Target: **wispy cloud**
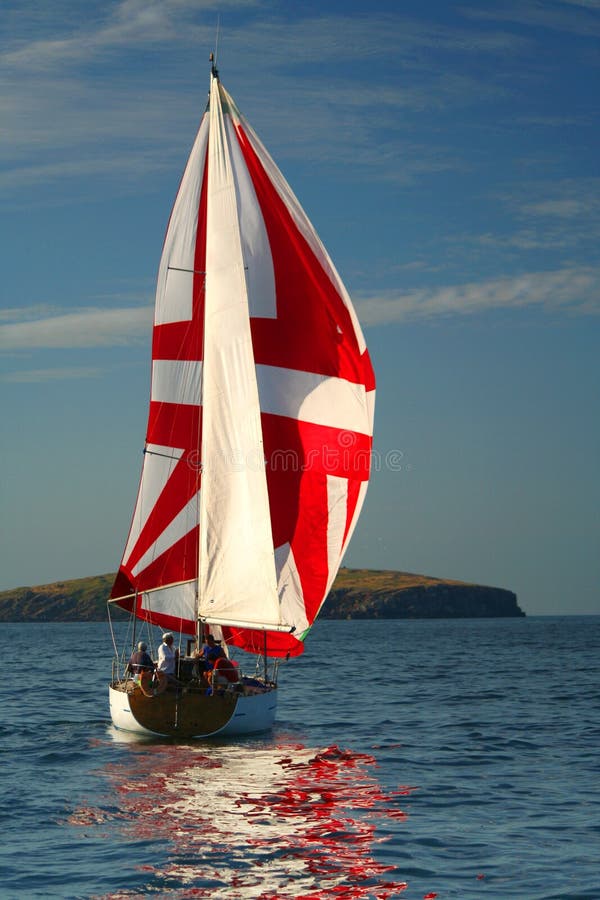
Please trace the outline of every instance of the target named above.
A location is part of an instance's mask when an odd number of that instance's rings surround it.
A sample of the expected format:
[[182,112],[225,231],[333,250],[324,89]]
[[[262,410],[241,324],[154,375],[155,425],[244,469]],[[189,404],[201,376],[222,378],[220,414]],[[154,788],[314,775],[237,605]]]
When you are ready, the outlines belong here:
[[514,228],[508,233],[478,235],[473,243],[490,247],[545,251],[560,250],[568,251],[576,259],[596,246],[600,236],[600,179],[591,177],[571,178],[553,180],[531,181],[524,185],[519,185],[498,195],[498,199],[514,218]]
[[[499,278],[446,286],[425,287],[406,292],[390,290],[370,294],[355,292],[354,297],[359,317],[366,327],[421,319],[478,314],[495,310],[537,308],[549,312],[559,311],[582,315],[598,315],[600,311],[600,267],[571,267],[553,271],[528,272],[512,278]],[[127,345],[149,339],[152,317],[151,307],[132,307],[111,310],[91,309],[30,320],[25,310],[25,321],[0,325],[0,348],[6,351],[25,350],[89,348]],[[93,377],[100,373],[99,369],[74,367],[10,373],[4,377],[4,381],[45,381],[52,378]]]
[[104,374],[104,370],[100,368],[84,367],[65,367],[63,368],[56,368],[40,369],[16,371],[0,375],[0,381],[11,383],[45,383],[51,381],[76,380],[99,377]]
[[533,3],[528,0],[513,0],[513,2],[465,7],[463,12],[476,20],[501,21],[579,35],[593,38],[600,35],[600,20],[592,13],[600,8],[597,0],[564,0],[564,3]]
[[[436,55],[420,59],[430,51],[468,55],[517,53],[530,43],[517,35],[491,28],[444,26],[395,14],[364,15],[328,14],[316,17],[297,9],[292,29],[285,13],[239,18],[258,1],[124,0],[112,5],[98,5],[95,18],[46,16],[41,8],[24,3],[24,12],[13,11],[8,38],[0,52],[2,139],[0,155],[6,162],[1,184],[5,190],[93,175],[143,178],[180,153],[182,141],[191,141],[194,118],[200,118],[204,100],[201,86],[188,84],[184,59],[197,55],[197,48],[213,46],[217,9],[231,8],[230,21],[221,41],[229,75],[243,84],[242,96],[267,132],[269,146],[292,157],[304,154],[310,138],[311,156],[360,167],[372,177],[399,180],[397,130],[403,111],[419,112],[485,102],[500,91],[499,86],[435,64]],[[414,147],[423,172],[451,168],[438,142],[435,150]],[[376,86],[367,76],[369,60],[383,61],[398,76]],[[388,147],[372,140],[374,111],[385,116],[386,128],[396,133]],[[136,68],[139,51],[155,57],[161,78],[148,78],[148,67]],[[339,78],[339,65],[357,60],[356,79]],[[411,152],[401,154],[406,162],[400,180],[410,179]],[[273,145],[269,130],[279,137]]]
[[386,291],[375,295],[355,295],[358,314],[363,324],[373,326],[405,321],[457,315],[462,316],[495,310],[537,307],[549,311],[561,310],[579,314],[600,315],[600,268],[585,267],[546,272],[530,272],[511,278],[502,278],[450,286],[425,288],[407,292]]
[[[68,19],[58,16],[48,7],[49,15],[44,16],[44,10],[36,5],[35,12],[25,4],[12,15],[12,32],[18,36],[6,44],[3,59],[11,65],[42,71],[84,62],[103,53],[109,53],[120,47],[134,47],[169,42],[188,34],[187,26],[201,14],[228,6],[247,8],[256,4],[250,0],[157,0],[121,0],[116,3],[104,6],[102,15],[92,17],[72,15]],[[30,41],[18,40],[19,31],[26,34],[34,31],[43,35]]]
[[505,199],[523,218],[531,216],[562,220],[574,220],[588,227],[591,218],[600,216],[600,178],[583,178],[578,180],[573,178],[538,184],[534,194],[531,190],[529,196],[515,193]]
[[58,311],[48,304],[37,304],[26,307],[16,307],[0,309],[0,322],[5,321],[9,322],[24,321],[39,319],[56,314]]
[[102,309],[92,308],[40,318],[0,325],[0,349],[11,351],[16,350],[87,348],[125,345],[149,338],[153,312],[150,307],[131,307],[116,309]]

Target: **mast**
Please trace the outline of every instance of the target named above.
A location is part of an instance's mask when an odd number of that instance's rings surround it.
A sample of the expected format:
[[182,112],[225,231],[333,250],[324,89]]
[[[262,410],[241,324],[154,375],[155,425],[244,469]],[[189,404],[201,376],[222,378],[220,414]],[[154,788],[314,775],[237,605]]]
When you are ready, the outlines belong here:
[[[203,643],[204,633],[204,625],[200,617],[201,585],[200,587],[201,567],[203,522],[202,485],[198,497],[198,517],[199,529],[197,574],[196,579],[196,646],[199,651]],[[218,25],[214,52],[209,53],[209,60],[211,64],[211,84],[213,78],[218,80],[218,70],[216,66],[216,52],[218,48]],[[199,462],[201,477],[203,479],[202,452],[202,436],[199,432],[198,439]],[[202,332],[203,338],[202,359],[205,360],[205,343],[206,329],[204,324]],[[203,383],[204,373],[202,373],[201,396],[203,398]],[[204,308],[204,317],[206,317],[206,302]],[[205,292],[206,290],[206,272],[205,274]]]

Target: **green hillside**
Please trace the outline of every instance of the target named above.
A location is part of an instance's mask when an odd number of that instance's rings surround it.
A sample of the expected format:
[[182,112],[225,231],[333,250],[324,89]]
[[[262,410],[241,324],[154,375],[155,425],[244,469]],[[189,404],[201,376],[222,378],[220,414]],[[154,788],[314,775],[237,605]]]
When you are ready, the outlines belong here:
[[[507,590],[402,572],[342,568],[339,573],[321,612],[323,618],[425,618],[513,616],[525,615],[518,606],[515,594]],[[97,576],[28,587],[22,587],[0,592],[0,622],[51,621],[103,621],[106,617],[106,603],[114,578],[113,573]]]

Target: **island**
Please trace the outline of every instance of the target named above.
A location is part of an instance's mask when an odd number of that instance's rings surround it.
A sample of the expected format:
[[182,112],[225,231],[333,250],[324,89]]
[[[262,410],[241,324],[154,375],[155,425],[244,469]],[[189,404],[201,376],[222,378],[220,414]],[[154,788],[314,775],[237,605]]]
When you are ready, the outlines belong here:
[[[518,605],[515,593],[505,589],[396,571],[341,568],[320,613],[321,618],[336,619],[464,618],[520,617],[525,615]],[[106,619],[106,603],[114,578],[114,573],[57,582],[45,585],[17,588],[0,592],[0,622],[50,622],[102,621]]]

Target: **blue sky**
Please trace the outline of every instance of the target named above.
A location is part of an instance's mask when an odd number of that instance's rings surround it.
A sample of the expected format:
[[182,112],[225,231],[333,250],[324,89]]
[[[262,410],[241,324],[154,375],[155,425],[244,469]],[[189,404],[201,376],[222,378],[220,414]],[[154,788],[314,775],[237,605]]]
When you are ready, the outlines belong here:
[[183,0],[4,0],[0,14],[0,166],[2,261],[0,324],[3,480],[0,589],[116,570],[126,538],[141,465],[149,386],[149,335],[155,276],[169,211],[207,96],[210,52],[220,16],[219,67],[224,84],[268,147],[312,220],[355,301],[378,374],[374,478],[345,564],[417,572],[511,588],[528,614],[600,613],[600,257],[600,198],[598,96],[600,61],[600,0],[492,0],[481,2],[254,2]]

